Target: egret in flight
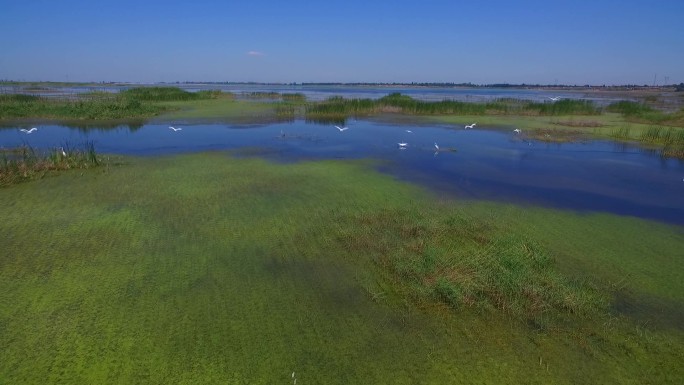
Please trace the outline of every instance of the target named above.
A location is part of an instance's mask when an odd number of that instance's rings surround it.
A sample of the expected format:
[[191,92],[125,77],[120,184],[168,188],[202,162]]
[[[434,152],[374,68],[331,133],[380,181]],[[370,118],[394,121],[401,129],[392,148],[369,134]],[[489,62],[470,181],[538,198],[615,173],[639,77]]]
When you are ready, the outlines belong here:
[[550,97],[548,98],[555,102],[556,101],[560,100],[562,98],[558,97]]
[[169,129],[173,130],[175,132],[182,130],[182,128],[178,127],[179,128],[172,127],[174,126],[169,126]]
[[521,130],[517,128],[513,130],[515,133],[520,134],[521,132]]
[[400,142],[402,143],[397,143],[400,149],[405,149],[408,145],[408,143],[404,142]]
[[26,134],[30,134],[34,132],[35,131],[37,131],[37,129],[38,128],[34,127],[30,129],[29,130],[21,128],[20,131],[26,133]]
[[342,132],[348,129],[348,127],[344,127],[334,126],[341,132]]
[[476,125],[476,123],[471,123],[473,124],[467,125],[466,124],[465,129],[471,129],[475,127]]

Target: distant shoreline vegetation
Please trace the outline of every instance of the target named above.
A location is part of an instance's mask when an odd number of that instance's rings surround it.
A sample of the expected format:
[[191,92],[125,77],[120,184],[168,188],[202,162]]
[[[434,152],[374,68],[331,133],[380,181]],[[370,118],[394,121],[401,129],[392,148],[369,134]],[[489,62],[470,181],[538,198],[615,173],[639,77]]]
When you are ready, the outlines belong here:
[[150,118],[171,109],[158,102],[186,101],[218,98],[222,93],[218,91],[207,91],[189,92],[176,87],[140,87],[123,90],[117,93],[98,91],[69,95],[65,97],[54,97],[25,94],[0,94],[0,119],[22,119],[27,118],[50,119],[105,120],[122,119]]
[[468,88],[507,88],[530,89],[557,89],[580,90],[588,89],[615,90],[650,90],[654,91],[671,90],[679,92],[684,90],[684,83],[662,84],[658,85],[638,84],[614,84],[610,85],[602,84],[560,84],[520,83],[492,83],[478,84],[470,82],[348,82],[253,82],[231,81],[187,81],[165,82],[128,82],[124,81],[80,82],[27,81],[0,80],[0,86],[39,86],[43,85],[56,87],[75,86],[104,86],[141,87],[158,86],[165,87],[181,85],[255,85],[304,86],[370,86],[381,87],[385,86],[416,87]]

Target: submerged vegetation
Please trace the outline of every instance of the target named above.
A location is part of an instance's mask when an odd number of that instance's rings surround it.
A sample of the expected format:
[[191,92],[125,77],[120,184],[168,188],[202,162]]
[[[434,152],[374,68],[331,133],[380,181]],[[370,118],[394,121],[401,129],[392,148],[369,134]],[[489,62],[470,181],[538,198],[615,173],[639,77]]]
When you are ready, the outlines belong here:
[[[683,374],[684,335],[676,312],[684,302],[680,258],[673,258],[683,241],[680,229],[639,220],[494,204],[437,202],[424,192],[375,172],[367,163],[330,161],[278,165],[257,159],[236,159],[221,152],[131,160],[102,178],[91,172],[80,178],[70,173],[0,190],[0,229],[5,241],[0,249],[0,344],[3,348],[0,376],[9,383],[63,382],[80,383],[276,383],[289,381],[294,370],[300,382],[332,384],[361,383],[676,383]],[[618,294],[631,310],[641,297],[657,305],[643,319],[617,309]]]
[[372,251],[375,261],[399,286],[404,294],[422,301],[437,300],[458,311],[469,308],[485,311],[499,311],[514,318],[539,324],[571,315],[583,317],[600,317],[607,309],[608,297],[589,285],[570,281],[556,271],[552,257],[540,244],[519,235],[512,235],[494,222],[483,221],[458,212],[447,215],[421,208],[420,210],[385,210],[366,212],[356,215],[344,223],[348,225],[340,230],[341,238],[348,249],[357,256]]
[[28,145],[9,149],[0,149],[0,186],[8,186],[24,181],[38,179],[56,171],[74,169],[84,169],[99,166],[102,161],[96,153],[93,142],[86,142],[79,146],[71,146],[67,144],[61,147],[51,149],[46,153],[40,152]]

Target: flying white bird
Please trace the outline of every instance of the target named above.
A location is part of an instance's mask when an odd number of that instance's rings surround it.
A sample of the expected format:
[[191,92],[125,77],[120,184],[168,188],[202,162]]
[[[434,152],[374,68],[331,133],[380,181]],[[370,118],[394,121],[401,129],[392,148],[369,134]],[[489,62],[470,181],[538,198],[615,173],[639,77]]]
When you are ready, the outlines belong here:
[[434,143],[434,147],[436,148],[436,151],[439,151],[440,149],[437,143]]
[[177,128],[170,126],[169,125],[169,129],[173,130],[175,132],[182,130],[183,129],[179,127]]
[[32,128],[28,130],[26,129],[20,129],[20,131],[26,133],[26,134],[30,134],[34,132],[35,131],[37,131],[37,128],[35,127]]
[[517,128],[513,130],[515,133],[520,134],[521,132],[521,130]]
[[402,142],[401,143],[397,143],[400,149],[405,149],[407,147],[408,143]]
[[404,130],[408,133],[414,133],[410,130]]
[[547,97],[550,99],[555,102],[556,101],[557,101],[561,99],[560,97]]
[[476,123],[471,123],[473,124],[467,125],[466,124],[465,129],[471,129],[475,127],[476,125]]
[[334,126],[341,132],[342,132],[348,129],[348,127],[344,127]]

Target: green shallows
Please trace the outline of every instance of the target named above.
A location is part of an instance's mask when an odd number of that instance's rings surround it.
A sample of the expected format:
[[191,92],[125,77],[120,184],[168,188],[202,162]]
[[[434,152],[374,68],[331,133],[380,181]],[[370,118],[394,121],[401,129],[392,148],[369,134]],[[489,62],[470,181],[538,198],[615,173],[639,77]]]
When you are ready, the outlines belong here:
[[[0,189],[0,347],[0,383],[286,383],[294,370],[299,383],[337,384],[494,383],[675,383],[683,377],[684,336],[677,313],[684,303],[683,262],[678,253],[684,240],[681,229],[633,219],[473,202],[434,201],[427,193],[374,172],[367,162],[318,162],[278,165],[255,159],[237,159],[220,152],[161,158],[128,159],[118,167],[88,169]],[[646,298],[649,312],[640,310]]]

